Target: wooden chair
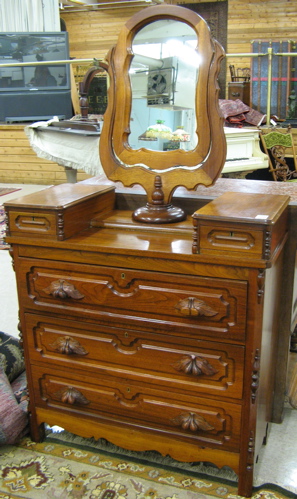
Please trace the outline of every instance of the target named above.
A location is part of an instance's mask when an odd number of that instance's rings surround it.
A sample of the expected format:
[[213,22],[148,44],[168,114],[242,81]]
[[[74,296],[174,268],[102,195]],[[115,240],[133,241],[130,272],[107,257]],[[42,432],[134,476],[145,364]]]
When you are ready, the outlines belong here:
[[236,70],[234,65],[229,65],[229,68],[232,82],[237,82],[241,81],[246,82],[250,81],[250,68],[246,67],[242,68],[236,68]]
[[[275,181],[286,181],[294,179],[297,179],[297,161],[293,137],[290,128],[289,128],[283,132],[277,131],[275,128],[268,133],[262,129],[260,135],[262,146],[269,159],[269,169]],[[293,170],[288,164],[288,158],[292,158],[293,162]]]
[[234,65],[229,65],[230,74],[231,76],[231,80],[232,82],[237,81],[237,79]]

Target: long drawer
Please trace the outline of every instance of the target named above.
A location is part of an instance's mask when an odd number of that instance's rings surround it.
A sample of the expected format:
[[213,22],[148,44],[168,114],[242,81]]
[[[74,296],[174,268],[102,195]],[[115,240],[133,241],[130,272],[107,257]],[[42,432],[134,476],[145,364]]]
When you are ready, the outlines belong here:
[[22,259],[20,263],[22,278],[19,283],[22,288],[23,304],[27,308],[50,311],[64,315],[69,314],[90,317],[96,316],[109,321],[118,322],[137,321],[139,325],[153,329],[165,328],[180,333],[182,327],[183,334],[198,334],[224,341],[232,339],[243,341],[245,337],[247,286],[246,281],[236,281],[225,279],[167,274],[82,265],[41,261],[33,265],[31,259]]
[[34,389],[34,402],[37,407],[57,409],[78,416],[82,415],[113,423],[119,423],[132,427],[151,429],[157,432],[185,441],[197,442],[197,444],[229,450],[238,450],[241,418],[241,405],[197,397],[192,397],[180,394],[175,394],[122,378],[116,378],[105,376],[98,379],[81,375],[70,370],[44,369],[40,366],[32,366]]
[[216,342],[179,338],[164,335],[160,333],[151,333],[120,328],[114,328],[98,324],[90,324],[77,321],[73,322],[66,320],[26,314],[26,332],[24,336],[31,353],[31,362],[45,362],[49,365],[69,367],[73,370],[81,369],[88,373],[103,372],[113,375],[122,375],[165,387],[170,390],[178,391],[197,392],[212,396],[217,395],[240,399],[242,395],[244,355],[244,347]]

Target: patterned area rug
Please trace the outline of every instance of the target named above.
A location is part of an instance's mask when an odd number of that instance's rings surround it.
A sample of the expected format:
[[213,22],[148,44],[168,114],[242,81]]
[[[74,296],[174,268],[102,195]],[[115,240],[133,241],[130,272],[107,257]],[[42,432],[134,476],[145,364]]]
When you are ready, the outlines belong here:
[[6,230],[6,226],[5,215],[4,209],[2,205],[0,205],[0,249],[8,249],[9,247],[9,245],[5,243],[4,237],[5,237]]
[[[27,438],[23,439],[18,446],[0,446],[0,499],[12,499],[16,498],[29,499],[69,499],[179,499],[236,499],[242,497],[237,495],[236,483],[184,470],[179,470],[145,461],[130,458],[72,444],[62,443],[53,437],[38,445]],[[290,499],[297,496],[291,493],[271,485],[266,485],[254,490],[252,499]]]

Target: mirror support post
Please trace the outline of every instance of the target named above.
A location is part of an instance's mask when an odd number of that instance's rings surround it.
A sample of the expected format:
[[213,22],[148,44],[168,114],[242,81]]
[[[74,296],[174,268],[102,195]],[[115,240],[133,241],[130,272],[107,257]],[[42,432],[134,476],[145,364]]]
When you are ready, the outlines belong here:
[[164,194],[162,188],[162,181],[161,176],[157,175],[155,178],[154,186],[155,188],[152,194],[152,202],[148,203],[143,207],[139,208],[135,210],[132,216],[134,220],[147,223],[171,223],[183,221],[186,217],[184,210],[171,204],[164,204]]

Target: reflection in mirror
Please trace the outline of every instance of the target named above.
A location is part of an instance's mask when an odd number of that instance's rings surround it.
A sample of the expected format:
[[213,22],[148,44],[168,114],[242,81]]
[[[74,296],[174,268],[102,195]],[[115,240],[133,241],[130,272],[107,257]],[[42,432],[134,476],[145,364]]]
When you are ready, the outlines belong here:
[[89,68],[84,77],[83,81],[79,82],[79,86],[81,118],[82,121],[98,121],[89,118],[89,113],[101,115],[105,113],[107,105],[107,87],[108,83],[107,76],[107,65],[103,62],[99,62],[97,66]]
[[129,144],[134,150],[143,147],[151,150],[164,151],[183,149],[187,151],[192,150],[196,147],[197,143],[195,103],[195,92],[199,67],[199,54],[196,49],[198,42],[197,36],[193,28],[183,22],[170,19],[163,19],[152,22],[137,32],[133,40],[132,49],[134,55],[129,72],[132,89],[132,108],[131,112]]

